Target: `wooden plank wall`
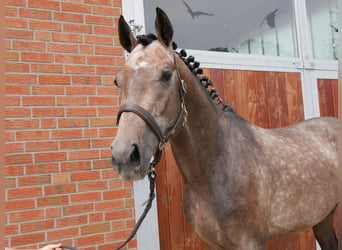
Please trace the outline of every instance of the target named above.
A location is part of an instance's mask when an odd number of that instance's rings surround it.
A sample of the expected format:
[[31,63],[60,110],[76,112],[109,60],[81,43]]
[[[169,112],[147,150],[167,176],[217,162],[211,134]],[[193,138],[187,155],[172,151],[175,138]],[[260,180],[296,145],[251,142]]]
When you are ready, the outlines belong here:
[[[210,69],[205,69],[203,74],[208,76],[213,82],[221,97],[227,103],[232,104],[235,111],[250,122],[265,128],[276,128],[292,124],[304,120],[304,116],[300,73],[250,71]],[[172,250],[176,249],[193,250],[204,250],[208,249],[207,245],[195,234],[194,234],[183,216],[182,196],[183,184],[181,176],[172,155],[169,145],[167,145],[160,164],[157,168],[158,177],[157,180],[157,196],[160,238],[161,250]],[[316,250],[313,233],[311,229],[302,233],[286,238],[273,239],[269,242],[267,250]],[[326,85],[320,87],[326,91],[319,91],[324,93],[327,112],[332,112]],[[337,109],[337,101],[333,106],[335,112]],[[337,91],[331,94],[337,98]],[[337,86],[330,89],[336,91]]]

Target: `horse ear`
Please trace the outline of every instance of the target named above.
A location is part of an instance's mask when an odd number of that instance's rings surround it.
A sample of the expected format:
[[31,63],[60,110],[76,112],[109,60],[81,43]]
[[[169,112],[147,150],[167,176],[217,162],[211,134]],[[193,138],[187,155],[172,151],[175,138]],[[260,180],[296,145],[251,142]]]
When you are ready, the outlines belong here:
[[119,37],[120,43],[123,48],[129,52],[131,52],[133,48],[134,48],[136,44],[136,40],[129,26],[122,15],[121,15],[119,19],[118,25]]
[[157,6],[156,11],[155,27],[157,35],[159,41],[163,42],[166,46],[170,46],[172,40],[173,34],[173,28],[170,21],[168,17],[164,11],[158,7]]

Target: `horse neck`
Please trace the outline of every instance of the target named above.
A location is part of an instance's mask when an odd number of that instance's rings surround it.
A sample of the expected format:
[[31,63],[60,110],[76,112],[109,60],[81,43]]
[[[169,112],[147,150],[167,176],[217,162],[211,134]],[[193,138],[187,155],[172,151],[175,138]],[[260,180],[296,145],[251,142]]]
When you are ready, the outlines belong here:
[[[185,81],[187,88],[187,92],[185,96],[185,104],[188,111],[188,116],[186,124],[171,140],[171,145],[174,156],[178,166],[185,180],[202,177],[209,170],[208,166],[210,159],[206,153],[206,151],[212,152],[216,149],[220,147],[219,143],[221,142],[220,136],[223,131],[220,120],[224,119],[226,123],[229,122],[229,116],[225,115],[212,101],[208,96],[202,86],[198,84],[196,79],[181,59],[178,58],[178,61],[180,77]],[[227,128],[225,125],[225,133],[227,132]],[[191,166],[196,166],[193,168],[189,167]]]

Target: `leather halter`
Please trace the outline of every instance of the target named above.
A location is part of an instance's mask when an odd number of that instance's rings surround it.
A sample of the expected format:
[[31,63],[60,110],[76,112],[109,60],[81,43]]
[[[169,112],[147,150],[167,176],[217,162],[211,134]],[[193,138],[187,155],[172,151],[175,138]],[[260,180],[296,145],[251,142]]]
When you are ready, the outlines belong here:
[[117,124],[119,124],[120,119],[122,112],[130,112],[134,113],[144,120],[144,121],[156,136],[159,141],[159,145],[158,150],[155,157],[152,157],[151,161],[159,161],[161,154],[165,144],[180,126],[183,126],[186,121],[187,112],[184,99],[186,92],[186,86],[185,82],[181,78],[179,74],[178,66],[176,58],[176,54],[174,52],[174,60],[176,71],[180,86],[180,91],[181,105],[177,120],[169,131],[164,136],[159,126],[154,118],[147,110],[140,106],[136,104],[132,103],[127,103],[122,106],[119,111],[117,115]]

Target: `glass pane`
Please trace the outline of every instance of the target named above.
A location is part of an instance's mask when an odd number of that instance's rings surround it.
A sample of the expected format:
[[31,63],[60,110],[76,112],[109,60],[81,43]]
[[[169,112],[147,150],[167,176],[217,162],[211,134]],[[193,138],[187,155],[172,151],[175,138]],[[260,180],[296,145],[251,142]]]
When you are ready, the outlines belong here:
[[146,30],[147,33],[154,33],[154,25],[155,9],[157,6],[163,9],[168,15],[174,27],[174,40],[180,48],[251,54],[291,57],[297,57],[297,50],[292,0],[241,0],[237,1],[217,0],[212,1],[206,0],[186,0],[182,1],[158,0],[144,0],[144,7]]
[[337,0],[306,0],[308,18],[311,32],[312,43],[313,51],[313,55],[315,59],[337,60],[338,58],[338,5]]

